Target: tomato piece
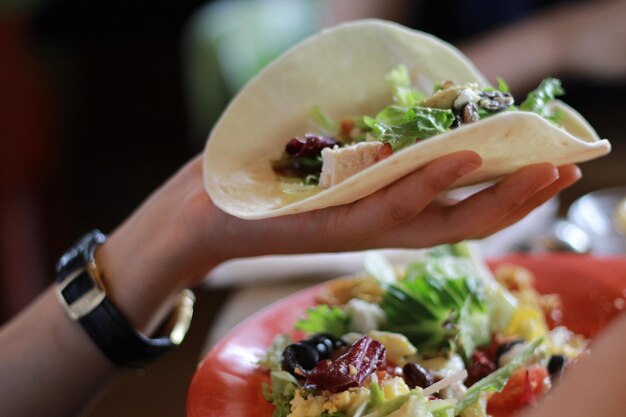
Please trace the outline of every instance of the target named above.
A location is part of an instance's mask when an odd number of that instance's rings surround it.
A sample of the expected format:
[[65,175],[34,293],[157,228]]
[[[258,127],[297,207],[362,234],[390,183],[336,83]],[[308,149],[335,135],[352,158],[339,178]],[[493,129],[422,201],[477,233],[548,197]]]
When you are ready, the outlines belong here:
[[549,375],[546,368],[538,365],[520,368],[512,374],[503,390],[501,392],[493,394],[488,401],[488,411],[515,410],[529,404],[535,404],[537,396],[543,393],[546,388],[546,382],[549,382]]
[[381,160],[385,159],[393,154],[393,150],[391,144],[388,143],[384,143],[382,147],[380,148],[376,157],[376,161],[381,161]]
[[351,139],[351,132],[355,125],[355,122],[351,119],[345,119],[341,121],[340,130],[341,132],[341,136],[347,140]]

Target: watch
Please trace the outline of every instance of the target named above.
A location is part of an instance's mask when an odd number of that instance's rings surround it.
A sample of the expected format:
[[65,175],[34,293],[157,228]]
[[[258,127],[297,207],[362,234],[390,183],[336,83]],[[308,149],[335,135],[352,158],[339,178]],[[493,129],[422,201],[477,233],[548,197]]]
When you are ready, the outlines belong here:
[[149,337],[134,328],[107,296],[105,286],[94,258],[95,250],[106,241],[106,236],[98,230],[93,230],[84,236],[62,256],[56,266],[57,276],[57,295],[68,316],[74,321],[78,321],[99,349],[116,365],[132,367],[142,367],[182,342],[191,322],[195,297],[190,290],[183,290],[178,296],[176,307],[163,336]]

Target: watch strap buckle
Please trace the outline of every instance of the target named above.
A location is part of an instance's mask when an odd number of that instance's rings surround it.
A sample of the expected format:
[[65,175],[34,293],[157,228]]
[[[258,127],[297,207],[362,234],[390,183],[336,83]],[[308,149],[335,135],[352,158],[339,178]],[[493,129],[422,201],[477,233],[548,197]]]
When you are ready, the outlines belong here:
[[[80,319],[90,313],[104,300],[106,293],[98,280],[94,278],[88,269],[83,267],[73,271],[57,285],[57,295],[61,304],[71,319],[75,321]],[[77,299],[69,303],[62,292],[83,274],[87,274],[94,285],[91,289],[83,294]]]

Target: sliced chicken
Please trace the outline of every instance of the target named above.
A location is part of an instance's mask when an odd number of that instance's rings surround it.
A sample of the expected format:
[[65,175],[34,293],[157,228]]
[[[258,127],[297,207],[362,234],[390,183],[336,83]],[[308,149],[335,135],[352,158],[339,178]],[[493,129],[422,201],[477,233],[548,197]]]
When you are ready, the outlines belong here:
[[362,142],[344,147],[324,148],[321,153],[323,162],[319,183],[321,187],[328,188],[337,184],[349,177],[367,168],[375,163],[391,154],[391,147],[378,141],[372,142]]

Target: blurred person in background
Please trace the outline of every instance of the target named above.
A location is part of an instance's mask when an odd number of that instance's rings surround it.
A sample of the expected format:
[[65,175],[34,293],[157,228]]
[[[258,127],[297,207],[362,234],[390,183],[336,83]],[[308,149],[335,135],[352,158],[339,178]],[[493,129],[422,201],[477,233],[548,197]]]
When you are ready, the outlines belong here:
[[520,92],[534,86],[538,80],[550,76],[585,79],[603,83],[622,83],[626,81],[626,55],[622,52],[626,41],[626,0],[583,1],[517,0],[503,2],[496,0],[444,0],[435,2],[396,0],[385,2],[348,0],[328,2],[327,12],[330,20],[336,22],[369,17],[378,17],[398,22],[435,35],[459,47],[488,79],[494,82],[497,76],[504,77],[513,89]]

